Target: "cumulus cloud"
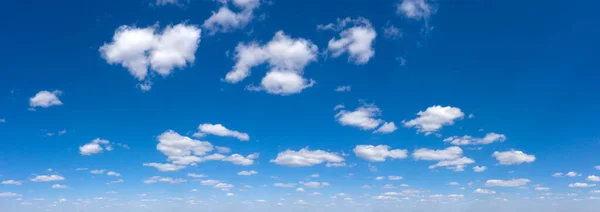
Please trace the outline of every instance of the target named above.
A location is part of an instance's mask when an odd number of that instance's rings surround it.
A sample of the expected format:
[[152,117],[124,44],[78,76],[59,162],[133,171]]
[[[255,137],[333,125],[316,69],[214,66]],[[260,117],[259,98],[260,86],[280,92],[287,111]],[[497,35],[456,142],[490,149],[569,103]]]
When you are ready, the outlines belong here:
[[59,184],[55,184],[50,188],[57,189],[67,189],[68,187],[69,186]]
[[249,176],[258,174],[258,172],[254,170],[249,170],[251,171],[241,171],[237,173],[237,175],[244,176]]
[[285,166],[294,167],[312,166],[326,162],[331,163],[340,163],[344,162],[344,158],[334,153],[327,152],[322,150],[310,150],[307,148],[303,148],[298,151],[288,150],[278,153],[277,158],[270,161],[270,162]]
[[520,179],[502,180],[494,179],[486,181],[485,186],[492,187],[518,187],[523,186],[532,181],[528,180],[530,179],[518,178]]
[[581,174],[576,173],[578,172],[571,171],[566,174],[565,175],[565,176],[572,177],[581,176]]
[[87,156],[95,154],[98,154],[103,152],[103,150],[111,151],[112,150],[112,146],[111,146],[109,141],[104,139],[96,138],[89,143],[79,147],[79,151],[81,155]]
[[586,178],[587,181],[600,182],[600,178],[599,176],[591,175]]
[[473,171],[476,172],[483,172],[488,169],[487,168],[486,166],[475,166],[474,168],[473,166]]
[[[374,129],[380,125],[384,121],[377,118],[381,115],[381,111],[376,105],[372,104],[364,104],[353,111],[346,110],[341,108],[338,113],[334,116],[341,125],[346,126],[350,126],[357,127],[363,130],[369,130]],[[384,130],[390,130],[391,126],[387,126]]]
[[575,182],[577,183],[572,183],[568,185],[568,187],[575,188],[581,188],[594,187],[597,185],[595,184],[591,184],[585,183]]
[[432,133],[436,132],[446,125],[453,125],[455,120],[464,118],[464,113],[459,108],[448,106],[443,107],[439,105],[435,105],[428,108],[424,111],[420,111],[417,113],[418,117],[414,119],[407,121],[403,121],[405,127],[413,127],[417,128],[418,132],[422,132],[428,135]]
[[305,182],[307,183],[303,183],[301,184],[305,187],[317,189],[315,188],[321,188],[325,187],[330,186],[330,184],[326,182]]
[[[162,76],[167,76],[171,74],[175,68],[184,68],[195,61],[195,53],[200,42],[200,29],[193,25],[188,25],[183,23],[172,26],[169,25],[159,32],[156,26],[141,28],[125,25],[120,27],[115,31],[112,42],[103,44],[99,49],[103,58],[110,64],[119,64],[126,68],[130,73],[140,81],[144,81],[147,77],[149,69]],[[149,90],[152,83],[147,83],[140,87],[144,90]]]
[[386,134],[391,133],[397,130],[397,128],[394,122],[385,122],[383,125],[373,132],[374,133],[379,133]]
[[30,179],[30,181],[35,182],[43,182],[60,181],[64,180],[66,179],[62,176],[58,175],[39,175],[32,179]]
[[499,162],[499,164],[504,165],[511,165],[525,163],[530,163],[534,161],[535,161],[536,157],[534,155],[530,155],[523,153],[525,152],[514,150],[509,150],[511,151],[500,152],[496,151],[491,155],[496,158]]
[[506,136],[502,134],[492,133],[491,133],[486,134],[483,138],[475,138],[471,136],[467,135],[461,137],[455,136],[449,137],[443,140],[444,142],[448,142],[454,145],[477,145],[490,144],[496,142],[503,142],[506,140]]
[[187,182],[187,180],[180,178],[172,179],[174,178],[167,177],[153,176],[143,181],[143,183],[148,184],[152,184],[160,182],[165,182],[173,184],[175,184]]
[[318,47],[310,41],[302,38],[291,38],[282,31],[278,31],[270,42],[264,45],[261,45],[255,42],[247,44],[239,43],[235,50],[235,57],[236,63],[232,70],[226,74],[225,81],[232,83],[238,83],[250,75],[251,68],[267,62],[271,69],[262,80],[260,86],[248,86],[248,89],[254,91],[264,90],[268,93],[280,95],[289,95],[301,92],[304,89],[312,86],[315,82],[302,77],[305,66],[312,62],[317,60]]
[[116,177],[121,176],[120,173],[114,172],[115,171],[111,171],[107,172],[107,175],[110,176],[115,176]]
[[436,12],[434,8],[433,8],[431,4],[429,4],[427,0],[403,0],[398,4],[397,5],[397,13],[411,19],[419,20],[426,19],[424,20],[429,19],[432,14]]
[[40,91],[34,96],[29,99],[29,104],[32,109],[36,108],[37,107],[48,108],[48,107],[61,105],[63,104],[59,98],[57,97],[62,94],[62,92],[58,90],[50,91],[42,90],[44,91]]
[[239,140],[244,141],[248,141],[250,136],[246,133],[240,132],[233,130],[231,130],[220,124],[216,124],[206,123],[204,124],[200,124],[198,128],[198,132],[194,134],[194,136],[199,137],[200,137],[206,134],[210,134],[218,136],[227,137],[233,137],[238,139]]
[[2,181],[1,184],[6,185],[22,185],[22,182],[21,181],[9,180],[4,180],[6,181]]
[[495,194],[496,192],[492,190],[482,189],[477,189],[472,193],[481,194]]
[[452,170],[457,171],[464,171],[466,165],[476,163],[473,159],[466,157],[462,157],[463,151],[460,147],[449,147],[445,149],[437,150],[428,149],[424,148],[418,149],[413,152],[413,157],[417,160],[438,160],[439,162],[435,164],[429,166],[430,170],[439,167],[445,167]]
[[[321,30],[329,30],[340,31],[340,39],[332,38],[328,44],[328,50],[332,55],[334,57],[338,57],[344,53],[348,53],[349,57],[348,61],[357,64],[365,64],[374,56],[375,52],[373,44],[377,35],[369,20],[361,17],[356,19],[352,19],[348,17],[344,19],[338,19],[336,24],[318,25],[317,28]],[[352,27],[346,28],[349,24]]]
[[[229,32],[246,27],[250,23],[254,17],[254,12],[260,5],[260,0],[222,0],[221,2],[225,4],[221,7],[215,12],[213,11],[211,16],[206,20],[204,22],[202,26],[209,31],[210,34],[214,34],[218,32]],[[226,5],[231,1],[236,8],[240,10],[239,12],[234,12]]]
[[375,162],[381,162],[385,161],[387,157],[394,159],[402,159],[408,156],[408,150],[396,149],[390,150],[391,147],[384,145],[379,145],[375,146],[371,145],[357,145],[353,150],[357,157],[370,161]]

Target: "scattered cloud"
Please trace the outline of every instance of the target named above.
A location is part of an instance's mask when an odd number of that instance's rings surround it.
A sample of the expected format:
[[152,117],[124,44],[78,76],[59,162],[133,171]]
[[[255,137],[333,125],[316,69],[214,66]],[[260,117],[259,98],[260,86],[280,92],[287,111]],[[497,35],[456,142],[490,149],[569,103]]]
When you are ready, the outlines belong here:
[[401,38],[402,38],[403,34],[401,30],[395,26],[391,24],[387,23],[385,27],[383,27],[384,34],[384,38],[391,40],[395,40]]
[[239,140],[244,141],[248,141],[250,136],[246,133],[236,131],[228,129],[224,126],[220,124],[215,124],[205,123],[198,126],[198,132],[193,135],[196,137],[201,137],[206,134],[210,134],[218,136],[227,137],[233,137],[238,139]]
[[398,4],[397,5],[397,13],[406,17],[410,19],[419,20],[426,20],[430,18],[430,16],[436,12],[435,8],[433,8],[431,4],[428,3],[428,0],[403,0]]
[[101,138],[97,138],[91,141],[91,142],[79,147],[79,153],[82,155],[87,156],[101,153],[105,150],[110,151],[113,149],[108,140],[100,139]]
[[143,181],[143,183],[148,184],[153,184],[159,182],[165,182],[173,184],[175,184],[187,182],[187,180],[180,178],[172,179],[174,178],[167,177],[153,176]]
[[523,153],[525,152],[515,150],[512,150],[508,151],[500,152],[496,151],[491,155],[496,158],[499,162],[499,164],[504,165],[511,165],[525,163],[530,163],[534,161],[535,161],[536,157],[534,155],[530,155]]
[[144,163],[143,166],[153,167],[157,169],[162,172],[170,172],[177,171],[181,169],[185,168],[185,166],[172,164],[168,163]]
[[32,179],[29,179],[33,182],[43,182],[60,181],[67,179],[62,176],[58,175],[53,174],[55,175],[39,175]]
[[4,180],[6,181],[2,181],[1,184],[6,185],[22,185],[22,182],[21,181],[11,180]]
[[600,182],[600,178],[599,176],[591,175],[586,178],[587,181]]
[[307,148],[303,148],[298,151],[288,150],[278,153],[277,158],[270,161],[270,162],[285,166],[294,167],[311,166],[319,164],[326,162],[331,163],[340,163],[344,162],[344,158],[334,153],[327,152],[322,150],[312,150],[312,151]]
[[482,138],[475,138],[468,135],[463,136],[461,137],[455,136],[449,137],[443,140],[444,142],[448,142],[454,145],[477,145],[490,144],[496,142],[503,142],[506,140],[506,136],[502,134],[492,133],[488,133]]
[[495,179],[489,180],[486,181],[485,186],[492,187],[518,187],[523,186],[532,181],[528,180],[530,179],[518,178],[520,179],[503,180],[499,180]]
[[381,111],[376,105],[372,104],[364,104],[353,111],[344,110],[343,108],[334,116],[341,125],[346,126],[350,126],[357,127],[363,130],[370,130],[374,129],[380,125],[383,121],[383,120],[375,118],[381,115]]
[[413,152],[413,157],[418,160],[452,160],[457,159],[461,157],[463,153],[463,150],[459,147],[447,147],[449,148],[439,150],[435,150],[424,148],[418,149]]
[[59,106],[63,104],[59,98],[58,98],[62,93],[62,92],[58,90],[50,91],[42,90],[44,91],[40,91],[34,96],[29,99],[29,104],[32,109],[34,109],[37,107],[47,108],[53,106]]
[[374,133],[379,133],[386,134],[391,133],[397,130],[397,128],[394,122],[385,122],[382,126],[373,132]]
[[[340,39],[332,38],[328,44],[328,50],[332,55],[334,57],[338,57],[347,52],[349,56],[348,61],[359,65],[361,64],[365,64],[374,56],[375,52],[373,45],[377,34],[369,20],[361,17],[354,19],[348,17],[344,19],[338,19],[336,24],[331,23],[326,25],[318,25],[316,29],[325,30],[341,31],[339,35]],[[350,25],[352,27],[345,28]]]
[[353,150],[356,156],[363,159],[373,162],[381,162],[385,161],[387,157],[394,159],[402,159],[408,156],[408,150],[396,149],[390,150],[390,147],[386,145],[379,145],[375,146],[371,145],[357,145]]
[[594,187],[597,185],[595,184],[591,184],[585,183],[575,182],[577,183],[572,183],[568,185],[568,187],[575,188],[581,188]]
[[351,86],[349,85],[345,85],[347,86],[341,86],[335,87],[337,88],[333,91],[340,92],[347,92],[351,91]]
[[50,188],[57,189],[67,189],[68,187],[69,186],[59,184],[55,184]]
[[296,186],[296,184],[292,183],[274,183],[273,186],[276,187],[291,188],[292,188]]
[[239,12],[235,12],[230,9],[227,5],[229,1],[227,0],[220,0],[225,5],[221,6],[217,12],[213,11],[211,16],[207,19],[203,23],[202,27],[209,31],[209,34],[213,35],[219,32],[230,32],[236,30],[241,29],[247,26],[254,18],[254,12],[260,5],[260,0],[231,0],[234,6],[242,11]]
[[473,171],[476,172],[483,172],[488,169],[487,168],[486,166],[475,166],[474,168],[473,166]]
[[326,182],[308,182],[304,183],[301,183],[304,187],[316,189],[318,188],[322,188],[325,187],[330,186],[330,184]]
[[16,197],[20,197],[23,195],[11,192],[1,192],[0,194],[0,198],[5,198]]
[[258,172],[254,170],[250,170],[252,171],[241,171],[237,173],[237,175],[244,176],[249,176],[258,174]]
[[478,189],[480,188],[476,189],[473,193],[480,194],[495,194],[496,192],[496,191],[484,189]]
[[443,107],[439,105],[435,105],[428,108],[424,111],[420,111],[417,113],[418,117],[414,119],[407,121],[403,121],[405,127],[412,127],[417,128],[418,132],[422,132],[428,135],[435,132],[439,131],[443,126],[448,125],[453,125],[455,120],[463,119],[465,114],[459,108],[448,106]]

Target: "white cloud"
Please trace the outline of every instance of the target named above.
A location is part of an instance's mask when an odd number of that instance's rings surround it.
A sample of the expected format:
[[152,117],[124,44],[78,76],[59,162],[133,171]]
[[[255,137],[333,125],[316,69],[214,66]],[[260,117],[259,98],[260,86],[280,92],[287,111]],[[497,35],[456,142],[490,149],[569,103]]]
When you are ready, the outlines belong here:
[[59,184],[55,184],[50,188],[57,189],[64,189],[68,188],[68,186]]
[[22,182],[21,181],[9,180],[4,180],[6,181],[2,181],[1,184],[8,185],[22,185]]
[[98,154],[103,152],[103,150],[111,151],[112,150],[112,146],[111,146],[109,141],[104,139],[96,138],[89,143],[79,147],[79,151],[81,155],[87,156],[95,154]]
[[402,0],[402,2],[397,5],[397,13],[411,19],[420,20],[425,19],[425,20],[429,18],[434,12],[435,14],[435,9],[426,1],[428,0]]
[[221,160],[225,161],[230,162],[236,165],[240,165],[245,166],[252,165],[254,162],[253,158],[254,159],[258,158],[259,153],[254,153],[245,157],[241,155],[237,154],[233,154]]
[[202,174],[188,173],[187,175],[188,177],[197,178],[203,178],[207,177],[206,175]]
[[384,32],[384,36],[386,39],[395,40],[400,38],[403,36],[402,33],[399,28],[395,27],[396,26],[389,24],[385,24],[387,25],[383,28]]
[[193,154],[201,156],[213,150],[213,146],[208,142],[201,141],[189,138],[190,137],[183,136],[171,130],[167,130],[156,138],[160,142],[157,146],[157,150],[168,156],[170,161],[176,161],[182,157],[189,156],[193,153]]
[[229,137],[233,137],[238,139],[239,140],[244,141],[248,141],[250,136],[246,133],[236,131],[228,129],[224,126],[220,124],[214,124],[206,123],[204,124],[200,124],[198,128],[198,132],[193,135],[196,136],[200,136],[206,134],[210,134],[218,136]]
[[381,115],[381,110],[376,106],[372,104],[365,104],[360,107],[356,108],[354,111],[350,111],[342,109],[334,116],[341,125],[346,126],[351,126],[360,128],[363,130],[370,130],[375,128],[381,124],[383,120],[375,118]]
[[556,177],[562,177],[563,175],[563,173],[558,172],[556,173],[555,173],[551,176]]
[[546,187],[535,187],[535,190],[542,191],[547,191],[551,189],[547,187]]
[[438,150],[434,150],[425,148],[418,149],[413,152],[413,157],[418,160],[453,160],[457,159],[461,157],[463,153],[463,151],[460,147],[452,146],[454,147],[449,147],[445,149]]
[[[230,9],[225,5],[223,6],[216,12],[213,11],[211,16],[206,20],[204,22],[202,26],[209,31],[210,34],[214,34],[218,32],[230,32],[238,29],[242,29],[250,23],[254,17],[254,10],[260,6],[260,0],[233,0],[233,4],[242,11],[236,13]],[[226,4],[227,0],[221,1]]]
[[311,166],[319,164],[326,162],[331,163],[339,163],[344,162],[344,158],[334,153],[327,152],[322,150],[314,150],[312,151],[307,148],[303,148],[298,151],[288,150],[278,153],[277,158],[270,161],[270,162],[285,166],[294,167]]
[[104,169],[94,169],[96,170],[91,170],[90,173],[93,174],[103,174],[107,171]]
[[[157,26],[153,26],[144,28],[139,28],[125,25],[120,27],[116,30],[111,43],[106,43],[98,49],[103,57],[109,64],[120,64],[127,69],[135,77],[141,81],[145,80],[148,74],[148,68],[162,76],[169,76],[175,68],[184,68],[195,61],[195,53],[200,42],[200,29],[193,25],[181,24],[176,24],[178,25],[165,27],[162,32],[157,32]],[[142,85],[142,90],[148,90],[151,83]]]
[[499,164],[504,165],[509,165],[525,163],[530,163],[534,161],[535,161],[536,157],[534,155],[530,155],[523,153],[525,152],[514,150],[509,150],[511,151],[500,152],[496,151],[491,155],[496,158],[499,162]]
[[153,167],[157,169],[162,172],[170,172],[177,171],[181,169],[185,168],[185,166],[172,164],[168,163],[144,163],[143,166],[146,166]]
[[461,185],[457,182],[451,182],[447,184],[451,186],[456,186]]
[[438,162],[438,163],[429,166],[429,169],[433,169],[439,167],[446,167],[449,169],[456,171],[464,171],[465,165],[475,163],[475,161],[467,157],[463,157],[461,158],[450,160],[444,160]]
[[33,182],[43,182],[60,181],[64,180],[66,179],[62,176],[58,175],[39,175],[34,178],[30,180]]
[[11,192],[1,192],[0,194],[0,198],[18,197],[20,197],[23,195]]
[[326,182],[305,182],[307,183],[302,183],[303,186],[310,188],[321,188],[325,187],[330,186],[330,184]]
[[587,181],[600,182],[600,178],[599,176],[591,175],[586,178]]
[[397,128],[394,122],[385,122],[382,126],[373,132],[374,133],[381,133],[386,134],[391,133],[397,130]]
[[182,183],[187,182],[187,180],[180,178],[172,179],[174,178],[167,177],[153,176],[143,181],[143,183],[147,184],[151,184],[159,182],[165,182],[173,184]]
[[227,147],[223,147],[218,146],[214,147],[216,148],[218,153],[230,153],[231,151],[231,149]]
[[532,181],[528,180],[530,179],[518,178],[520,179],[503,180],[499,180],[495,179],[489,180],[486,181],[485,186],[492,187],[518,187],[523,186]]
[[120,180],[109,181],[111,182],[105,183],[108,184],[115,184],[122,183],[125,181],[122,179],[118,179]]
[[274,183],[273,186],[276,187],[292,188],[296,186],[296,184],[292,183]]
[[[337,24],[320,25],[316,28],[325,30],[329,29],[339,31],[343,29],[340,33],[340,39],[332,38],[328,44],[328,51],[331,52],[333,57],[338,57],[344,53],[348,53],[349,57],[348,61],[357,64],[365,64],[374,56],[375,52],[373,46],[377,34],[369,20],[362,18],[352,19],[348,17],[344,19],[338,19]],[[352,27],[344,29],[349,24],[353,25]]]
[[317,178],[321,176],[318,174],[312,174],[311,177],[313,178]]
[[356,156],[363,159],[374,162],[381,162],[385,161],[387,157],[394,159],[402,159],[408,156],[408,150],[396,149],[390,150],[390,147],[386,145],[379,145],[375,146],[371,145],[357,145],[353,150]]
[[477,189],[472,193],[481,194],[495,194],[496,192],[496,191],[484,189]]
[[422,132],[428,135],[437,131],[441,129],[445,125],[453,125],[455,120],[464,118],[464,113],[459,108],[448,106],[443,107],[439,105],[435,105],[428,108],[424,111],[420,111],[416,114],[420,117],[407,121],[402,121],[406,127],[415,127],[420,132]]
[[475,138],[468,135],[467,135],[461,137],[455,136],[449,137],[443,140],[445,142],[449,142],[454,145],[475,145],[490,144],[496,142],[502,142],[506,140],[506,136],[502,134],[492,133],[488,133],[485,137],[481,138]]
[[236,63],[232,70],[226,74],[225,80],[230,83],[236,83],[241,81],[250,75],[251,68],[267,62],[271,69],[262,80],[260,86],[248,86],[248,89],[254,91],[263,90],[272,94],[285,95],[289,95],[301,92],[304,89],[310,87],[316,83],[312,80],[307,80],[302,77],[305,66],[312,62],[317,60],[318,47],[308,40],[301,38],[294,39],[288,36],[282,31],[278,31],[270,42],[264,45],[256,43],[245,44],[239,43],[235,50],[235,57]]
[[179,5],[179,0],[156,0],[155,4],[158,6],[163,6],[169,4]]
[[333,91],[340,92],[347,92],[351,91],[351,86],[349,85],[345,85],[347,86],[341,86],[335,87],[337,88]]
[[487,168],[486,166],[475,166],[474,168],[473,166],[473,171],[476,172],[483,172],[488,169]]
[[388,176],[388,180],[397,181],[397,180],[401,180],[404,178],[401,176]]
[[575,188],[581,188],[594,187],[597,185],[595,184],[590,184],[577,182],[575,183],[569,184],[568,187]]
[[30,98],[29,100],[29,104],[31,108],[39,107],[46,108],[57,105],[61,105],[63,104],[58,97],[58,96],[62,94],[62,92],[58,90],[51,91],[42,90],[44,91],[39,91],[35,96]]
[[238,175],[245,176],[249,176],[258,174],[258,172],[254,170],[250,170],[252,171],[241,171],[236,174]]
[[111,171],[107,172],[107,175],[110,176],[115,176],[116,177],[121,176],[120,173],[115,172]]
[[379,176],[374,179],[376,180],[383,180],[386,178],[383,176]]
[[565,176],[572,177],[581,176],[581,174],[576,173],[578,172],[571,171],[566,174],[565,175]]

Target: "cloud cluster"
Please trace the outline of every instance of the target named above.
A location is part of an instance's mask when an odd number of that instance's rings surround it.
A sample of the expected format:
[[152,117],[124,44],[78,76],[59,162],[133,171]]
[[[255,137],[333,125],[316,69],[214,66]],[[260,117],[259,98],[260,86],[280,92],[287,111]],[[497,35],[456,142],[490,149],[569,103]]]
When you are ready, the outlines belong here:
[[413,127],[417,128],[418,132],[422,132],[428,135],[432,133],[436,132],[446,125],[453,125],[455,120],[464,118],[464,113],[459,108],[448,106],[443,107],[439,105],[435,105],[428,108],[424,111],[420,111],[417,113],[418,117],[414,119],[407,121],[403,121],[405,127]]
[[[328,50],[332,55],[334,57],[338,57],[347,52],[349,56],[348,61],[357,64],[366,64],[374,56],[375,52],[373,45],[377,34],[369,20],[361,17],[354,19],[348,17],[344,19],[338,19],[336,24],[331,23],[326,25],[318,25],[316,29],[323,30],[328,30],[341,31],[338,39],[334,38],[331,39],[328,44]],[[350,25],[352,27],[345,28]]]
[[[157,30],[158,26],[152,26],[144,28],[140,28],[126,25],[119,27],[115,32],[111,43],[105,43],[99,50],[103,58],[110,64],[119,64],[126,68],[134,77],[141,81],[145,80],[149,72],[148,69],[162,76],[170,75],[175,68],[184,68],[195,61],[195,53],[200,42],[200,36],[201,30],[195,26],[183,23],[172,26],[170,24],[161,31]],[[149,90],[152,84],[148,82],[140,85],[141,90]]]

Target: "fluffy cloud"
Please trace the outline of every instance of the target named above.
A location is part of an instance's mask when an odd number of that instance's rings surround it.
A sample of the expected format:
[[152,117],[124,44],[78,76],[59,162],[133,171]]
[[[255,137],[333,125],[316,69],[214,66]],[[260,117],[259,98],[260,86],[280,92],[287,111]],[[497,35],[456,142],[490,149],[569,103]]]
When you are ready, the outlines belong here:
[[[195,53],[200,42],[200,29],[193,25],[181,24],[176,24],[178,25],[165,27],[161,32],[157,32],[157,26],[153,26],[144,28],[138,28],[134,26],[121,26],[116,30],[111,43],[106,43],[98,49],[103,57],[109,64],[120,64],[124,67],[135,77],[141,81],[145,80],[148,74],[149,68],[156,73],[162,76],[170,75],[175,68],[184,68],[195,61]],[[146,90],[150,89],[151,83],[143,84],[142,89]]]
[[194,136],[199,137],[204,135],[205,134],[210,134],[218,136],[229,137],[233,137],[238,139],[242,141],[248,141],[250,136],[246,133],[236,131],[228,129],[224,126],[220,124],[213,124],[207,123],[205,124],[200,124],[198,128],[198,132],[194,134]]
[[325,187],[330,186],[330,184],[326,182],[305,182],[307,183],[303,183],[301,184],[305,187],[312,188],[321,188]]
[[57,189],[67,189],[68,187],[69,186],[59,184],[55,184],[50,188]]
[[334,116],[341,125],[346,126],[351,126],[360,128],[363,130],[370,130],[375,128],[381,124],[383,120],[375,118],[381,115],[381,111],[376,105],[370,104],[363,104],[362,106],[357,108],[353,111],[344,110],[343,108]]
[[481,194],[495,194],[496,192],[492,190],[482,189],[477,189],[472,193]]
[[482,138],[475,138],[468,135],[463,136],[461,137],[455,136],[449,137],[443,140],[445,142],[449,142],[454,145],[475,145],[490,144],[496,142],[502,142],[506,140],[506,136],[502,134],[492,133],[488,133]]
[[593,184],[581,183],[578,182],[570,184],[569,183],[568,187],[575,188],[580,188],[595,187],[596,185],[597,184]]
[[39,175],[34,178],[30,180],[33,182],[43,182],[60,181],[64,180],[66,179],[62,176],[58,175]]
[[394,122],[385,122],[382,126],[373,132],[374,133],[381,133],[386,134],[391,133],[397,130],[397,128]]
[[157,169],[162,172],[170,172],[177,171],[181,169],[185,168],[185,166],[172,164],[166,163],[144,163],[143,166],[153,167]]
[[581,174],[576,173],[578,172],[571,171],[566,174],[565,175],[565,176],[572,177],[581,176]]
[[509,150],[511,151],[500,152],[496,151],[491,155],[496,158],[499,162],[499,164],[504,165],[509,165],[525,163],[530,163],[534,161],[535,161],[536,157],[534,155],[530,155],[523,153],[525,152],[514,150]]
[[311,42],[307,40],[300,38],[295,39],[288,36],[282,31],[278,31],[270,42],[264,45],[256,43],[245,44],[239,43],[235,50],[235,57],[236,63],[232,70],[226,74],[225,80],[230,83],[236,83],[241,81],[250,75],[251,68],[267,62],[271,69],[263,79],[260,86],[249,86],[248,89],[254,91],[263,90],[271,94],[288,95],[298,93],[304,89],[314,85],[314,81],[305,79],[302,76],[304,68],[310,62],[316,61],[318,52],[318,47]]
[[426,1],[428,0],[402,0],[397,6],[397,13],[406,17],[412,19],[418,20],[427,19],[434,13],[435,13],[435,9]]
[[334,153],[327,152],[322,150],[316,150],[312,151],[307,148],[303,148],[298,151],[288,150],[278,153],[277,158],[270,161],[270,162],[285,166],[294,167],[311,166],[319,164],[326,162],[331,163],[339,163],[344,162],[344,158]]
[[528,180],[530,179],[518,178],[520,179],[503,180],[499,180],[495,179],[489,180],[486,181],[485,186],[492,187],[518,187],[523,186],[532,181]]
[[8,185],[22,185],[22,182],[21,181],[9,180],[4,180],[6,181],[2,181],[1,184]]
[[208,152],[212,151],[213,147],[211,143],[197,140],[181,135],[171,130],[167,130],[156,138],[159,142],[156,149],[164,154],[170,158],[168,159],[176,161],[182,157],[189,156],[193,153],[195,155],[204,155]]
[[112,150],[112,146],[111,146],[109,141],[103,139],[97,138],[95,139],[89,143],[79,147],[79,151],[81,155],[90,156],[88,155],[98,154],[103,152],[103,150],[111,151]]
[[159,182],[165,182],[169,183],[174,184],[180,183],[187,182],[187,180],[180,178],[175,179],[168,177],[153,176],[143,181],[143,183],[147,184],[151,184]]
[[487,168],[486,166],[475,166],[474,168],[473,166],[473,171],[476,172],[483,172],[488,169]]
[[[328,51],[331,52],[333,57],[338,57],[344,53],[348,53],[349,57],[348,61],[357,64],[365,64],[374,56],[375,52],[372,46],[377,35],[369,20],[362,18],[352,19],[348,17],[344,19],[338,19],[336,24],[320,25],[316,28],[323,30],[331,30],[340,31],[340,39],[332,38],[328,44]],[[347,25],[352,25],[352,27],[346,28]]]
[[258,174],[258,172],[254,170],[250,170],[252,171],[241,171],[237,173],[237,175],[244,176],[249,176]]
[[591,175],[587,177],[586,180],[596,182],[600,182],[600,178],[599,176]]
[[[236,13],[227,7],[227,5],[224,5],[216,12],[213,11],[211,16],[206,20],[204,22],[202,26],[209,31],[210,34],[214,34],[218,32],[230,32],[239,29],[243,28],[251,22],[254,17],[254,10],[260,6],[260,0],[231,0],[233,4],[242,11]],[[220,2],[227,4],[229,0],[223,0]]]
[[406,127],[413,127],[417,128],[419,132],[422,132],[428,135],[437,131],[441,129],[445,125],[453,125],[455,120],[464,118],[464,114],[460,108],[453,107],[449,106],[441,107],[443,106],[436,105],[428,108],[424,111],[420,111],[416,114],[420,117],[407,121],[402,121]]
[[30,98],[29,103],[29,104],[31,108],[40,107],[45,108],[57,105],[61,105],[63,104],[58,97],[58,96],[62,94],[62,92],[58,90],[51,91],[42,90],[44,91],[39,91],[35,96]]
[[476,163],[473,159],[466,157],[462,156],[463,152],[460,147],[447,147],[449,148],[438,150],[433,150],[424,148],[418,149],[413,152],[413,158],[420,160],[438,160],[439,162],[435,164],[429,166],[430,170],[438,167],[445,167],[452,170],[457,171],[464,171],[464,168],[469,164]]
[[375,146],[371,145],[357,145],[353,150],[357,157],[370,161],[375,162],[381,162],[385,161],[387,157],[394,159],[401,159],[406,158],[408,154],[407,150],[398,149],[390,150],[390,147],[386,145],[379,145]]
[[115,171],[111,171],[107,172],[107,175],[110,176],[115,176],[116,177],[121,176],[120,173],[114,172]]

